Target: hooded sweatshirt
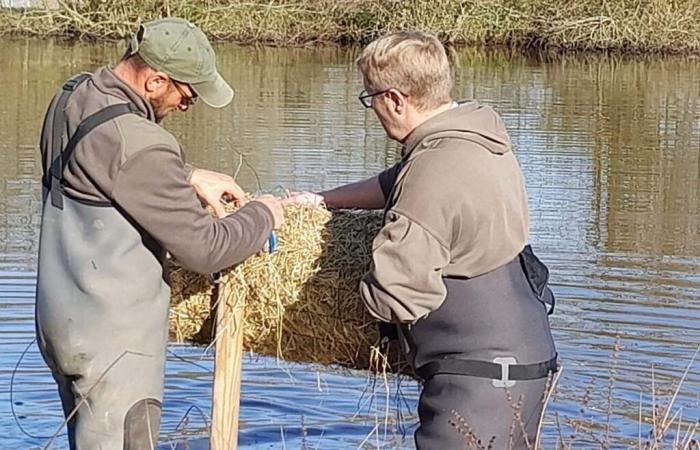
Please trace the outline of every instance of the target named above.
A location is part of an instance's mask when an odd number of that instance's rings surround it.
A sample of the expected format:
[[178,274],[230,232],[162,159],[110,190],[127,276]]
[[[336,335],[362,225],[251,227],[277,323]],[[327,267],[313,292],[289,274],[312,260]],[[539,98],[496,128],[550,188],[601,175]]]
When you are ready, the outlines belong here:
[[411,323],[425,316],[441,306],[447,293],[443,277],[472,278],[487,273],[510,262],[522,251],[528,240],[528,208],[523,176],[511,148],[511,142],[500,116],[490,107],[469,102],[443,112],[422,123],[409,134],[402,151],[402,161],[379,176],[387,200],[383,226],[373,243],[372,267],[361,281],[360,289],[363,302],[374,317],[387,322]]

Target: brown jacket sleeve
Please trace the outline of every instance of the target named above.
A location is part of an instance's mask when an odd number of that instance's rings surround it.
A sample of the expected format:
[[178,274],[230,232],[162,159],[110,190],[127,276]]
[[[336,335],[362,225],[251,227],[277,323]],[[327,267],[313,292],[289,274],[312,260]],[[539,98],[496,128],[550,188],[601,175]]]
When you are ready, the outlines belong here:
[[450,263],[452,237],[457,211],[454,207],[455,192],[461,192],[462,186],[457,177],[446,174],[444,168],[454,166],[453,158],[436,153],[421,155],[392,170],[396,190],[388,203],[390,207],[387,212],[384,225],[373,242],[371,271],[362,279],[360,287],[361,297],[368,310],[378,319],[395,322],[413,322],[439,307],[445,299],[446,289],[443,280],[443,269]]
[[364,303],[372,315],[379,320],[390,322],[412,322],[422,317],[439,307],[446,297],[446,290],[442,277],[442,269],[449,263],[450,255],[449,249],[442,244],[429,232],[415,221],[394,211],[389,211],[387,223],[383,227],[374,242],[372,268],[360,282],[360,292]]
[[187,181],[188,171],[180,155],[170,148],[157,146],[138,151],[122,164],[116,176],[111,198],[141,227],[152,236],[186,268],[201,273],[212,273],[241,262],[262,248],[272,230],[273,215],[263,203],[253,201],[235,213],[222,219],[213,218],[201,205],[192,186]]

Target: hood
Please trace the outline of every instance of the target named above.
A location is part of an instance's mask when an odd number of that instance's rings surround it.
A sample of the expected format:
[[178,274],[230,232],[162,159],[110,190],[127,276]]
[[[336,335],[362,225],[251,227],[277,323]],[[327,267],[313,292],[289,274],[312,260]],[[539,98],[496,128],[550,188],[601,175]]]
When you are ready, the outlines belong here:
[[494,154],[501,155],[511,151],[511,142],[501,117],[490,107],[481,105],[477,102],[464,102],[431,118],[421,124],[412,131],[407,138],[402,152],[405,158],[413,152],[422,143],[424,148],[429,146],[430,142],[438,139],[451,138],[468,140],[477,144]]

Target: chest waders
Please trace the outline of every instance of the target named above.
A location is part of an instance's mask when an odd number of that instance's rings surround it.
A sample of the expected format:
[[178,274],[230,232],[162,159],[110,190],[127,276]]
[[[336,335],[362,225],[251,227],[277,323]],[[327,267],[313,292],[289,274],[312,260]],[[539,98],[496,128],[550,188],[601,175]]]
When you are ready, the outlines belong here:
[[547,317],[553,308],[554,298],[547,285],[548,271],[528,246],[513,261],[495,270],[471,279],[451,277],[443,278],[447,291],[446,299],[438,309],[414,324],[400,326],[399,333],[409,360],[418,376],[424,383],[418,406],[420,424],[415,436],[417,449],[505,448],[526,449],[534,443],[549,374],[557,370],[555,349]]
[[[380,324],[381,342],[398,338],[409,362],[424,385],[417,405],[420,422],[414,437],[417,450],[479,449],[484,448],[527,450],[534,444],[550,374],[557,371],[557,355],[547,316],[554,311],[555,297],[547,285],[550,272],[527,245],[514,260],[490,272],[473,278],[459,277],[442,277],[448,294],[439,308],[414,323],[392,327],[386,323]],[[396,167],[384,211],[384,221],[396,198],[396,178],[406,165],[405,157]]]
[[[109,106],[86,118],[63,146],[66,129],[65,106],[69,96],[88,75],[78,75],[67,82],[54,100],[53,117],[50,112],[45,119],[53,123],[51,166],[44,175],[43,203],[37,290],[36,323],[39,348],[58,385],[64,413],[69,420],[68,431],[71,450],[142,450],[156,448],[160,421],[167,336],[170,289],[164,279],[164,250],[114,205],[77,201],[64,193],[62,172],[78,142],[95,128],[124,114],[139,113],[134,105],[127,103]],[[89,151],[100,151],[97,145]]]

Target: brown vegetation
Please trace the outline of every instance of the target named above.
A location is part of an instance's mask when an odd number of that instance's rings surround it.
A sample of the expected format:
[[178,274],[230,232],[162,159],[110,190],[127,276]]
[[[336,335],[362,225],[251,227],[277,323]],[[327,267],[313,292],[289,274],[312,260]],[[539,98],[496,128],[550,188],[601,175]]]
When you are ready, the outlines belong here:
[[291,361],[341,365],[358,369],[366,369],[376,364],[372,349],[378,341],[377,323],[366,310],[359,297],[358,287],[360,279],[369,268],[372,239],[381,224],[381,214],[364,211],[341,211],[331,214],[326,208],[289,206],[285,209],[286,221],[279,233],[279,249],[271,254],[263,252],[250,258],[240,265],[221,272],[216,285],[208,277],[189,272],[175,265],[171,274],[173,304],[170,323],[171,337],[177,341],[188,340],[204,344],[211,344],[222,330],[212,330],[212,304],[223,300],[232,307],[244,306],[243,345],[246,350]]
[[119,39],[128,36],[141,21],[171,15],[185,17],[197,24],[213,39],[245,43],[261,43],[275,45],[301,45],[313,43],[349,44],[365,42],[390,31],[406,29],[418,29],[435,32],[446,42],[461,45],[489,45],[558,50],[596,50],[634,52],[679,52],[700,54],[700,3],[695,0],[447,0],[267,0],[236,1],[232,0],[146,0],[142,2],[89,0],[79,1],[59,0],[57,9],[0,10],[0,35],[58,36],[103,39]]

